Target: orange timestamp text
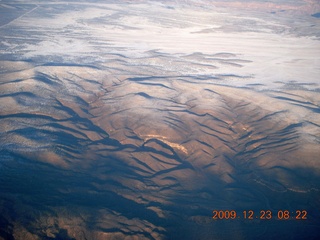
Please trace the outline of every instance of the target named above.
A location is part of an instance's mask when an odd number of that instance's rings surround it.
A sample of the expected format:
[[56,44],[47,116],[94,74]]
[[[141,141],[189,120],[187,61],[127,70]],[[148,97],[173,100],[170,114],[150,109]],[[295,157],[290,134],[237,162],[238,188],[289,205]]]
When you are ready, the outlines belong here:
[[293,211],[285,210],[276,210],[278,211],[264,210],[257,211],[251,210],[238,211],[232,210],[213,210],[212,214],[213,212],[212,218],[215,220],[228,220],[243,219],[252,220],[256,219],[265,220],[270,220],[274,219],[279,220],[307,220],[307,214],[308,214],[306,210],[297,210]]

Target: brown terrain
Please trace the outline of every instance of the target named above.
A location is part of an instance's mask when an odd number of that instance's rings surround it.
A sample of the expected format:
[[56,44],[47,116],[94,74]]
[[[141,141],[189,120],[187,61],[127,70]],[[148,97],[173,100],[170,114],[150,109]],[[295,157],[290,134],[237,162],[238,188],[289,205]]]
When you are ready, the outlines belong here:
[[[259,239],[282,238],[299,239],[303,236],[313,239],[318,238],[317,227],[319,223],[320,142],[319,51],[319,42],[311,27],[296,33],[308,21],[319,21],[312,18],[302,17],[293,29],[282,16],[269,21],[265,14],[259,18],[256,12],[246,19],[239,9],[290,10],[311,14],[311,6],[320,7],[316,1],[304,1],[302,6],[259,2],[214,2],[215,12],[174,5],[175,9],[147,3],[125,5],[117,4],[87,5],[83,3],[74,3],[67,7],[65,3],[25,5],[9,5],[21,14],[28,13],[23,17],[12,19],[1,27],[0,100],[0,184],[0,239],[234,239]],[[293,212],[304,209],[308,211],[308,221],[255,220],[211,220],[213,209],[235,209],[239,214],[244,210],[272,210],[287,209]],[[225,10],[236,8],[240,13],[236,16],[226,15]],[[245,25],[234,26],[234,22],[245,22]]]

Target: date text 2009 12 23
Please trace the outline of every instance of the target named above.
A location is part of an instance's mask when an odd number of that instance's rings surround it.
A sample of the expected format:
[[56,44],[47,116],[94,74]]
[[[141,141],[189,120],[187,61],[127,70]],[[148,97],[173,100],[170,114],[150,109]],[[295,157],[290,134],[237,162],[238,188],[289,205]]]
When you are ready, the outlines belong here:
[[238,212],[234,210],[213,210],[213,214],[212,218],[215,220],[226,220],[230,219],[232,220],[237,219],[241,219],[254,220],[252,219],[269,220],[273,219],[282,220],[307,220],[307,211],[305,210],[297,210],[293,211],[285,210],[280,210],[276,211],[266,210],[255,211],[251,210],[245,210],[241,212]]

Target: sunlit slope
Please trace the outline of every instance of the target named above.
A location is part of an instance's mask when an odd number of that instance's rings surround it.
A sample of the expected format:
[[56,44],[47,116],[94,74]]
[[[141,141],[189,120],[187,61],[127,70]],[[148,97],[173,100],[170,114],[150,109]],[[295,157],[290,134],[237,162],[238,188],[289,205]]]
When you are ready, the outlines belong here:
[[[1,100],[4,104],[1,111],[1,140],[2,155],[9,160],[3,162],[1,169],[10,177],[10,170],[15,164],[9,159],[23,159],[21,164],[32,165],[36,173],[52,166],[63,175],[58,183],[50,177],[44,181],[51,185],[53,197],[58,199],[79,194],[86,196],[86,190],[99,197],[106,196],[106,209],[115,210],[109,196],[136,204],[155,216],[150,219],[161,225],[161,219],[170,218],[173,209],[178,209],[179,215],[185,213],[187,219],[194,215],[204,215],[196,221],[206,221],[205,213],[210,214],[212,208],[231,207],[235,209],[270,207],[269,194],[312,194],[318,192],[319,172],[319,95],[311,91],[282,88],[277,91],[267,91],[259,92],[249,88],[237,88],[223,85],[224,78],[238,78],[226,76],[212,78],[205,76],[164,75],[152,67],[145,67],[143,72],[152,74],[143,76],[140,69],[121,65],[116,70],[103,66],[98,69],[85,66],[42,66],[32,67],[26,62],[7,62],[7,70],[2,73]],[[279,207],[292,204],[289,199],[270,204]],[[231,61],[228,55],[216,55],[216,61]],[[81,175],[89,181],[77,187],[77,181],[82,182]],[[181,58],[190,61],[194,58],[189,55]],[[158,53],[150,53],[150,58],[154,58]],[[109,214],[114,222],[117,215]],[[115,62],[125,60],[117,56]],[[67,180],[72,170],[72,180]],[[319,203],[311,203],[313,208]],[[69,202],[78,201],[76,197]],[[307,207],[303,201],[301,207]],[[130,71],[128,75],[120,74]]]

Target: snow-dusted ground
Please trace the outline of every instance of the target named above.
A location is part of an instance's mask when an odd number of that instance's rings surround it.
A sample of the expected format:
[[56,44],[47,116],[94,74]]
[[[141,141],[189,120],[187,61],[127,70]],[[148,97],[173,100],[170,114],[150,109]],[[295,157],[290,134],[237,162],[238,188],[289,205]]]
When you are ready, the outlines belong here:
[[[0,221],[5,227],[0,229],[0,240],[12,235],[17,239],[61,238],[66,239],[167,239],[255,239],[317,237],[320,171],[319,152],[320,130],[320,68],[319,19],[304,14],[309,8],[304,7],[301,14],[294,15],[290,12],[283,12],[277,3],[239,6],[232,2],[207,5],[208,1],[192,1],[195,5],[164,2],[117,3],[40,1],[12,3],[1,1],[0,49],[0,183]],[[259,215],[259,210],[272,210],[275,214],[274,220],[211,220],[211,213],[213,209],[253,210]],[[277,221],[275,213],[279,210],[308,210],[308,221]],[[287,1],[289,11],[298,11],[300,2]]]

